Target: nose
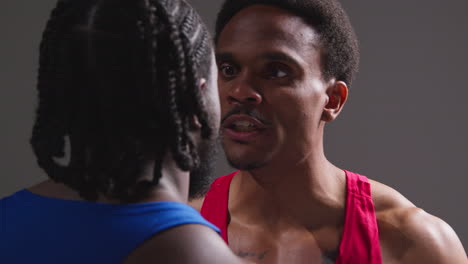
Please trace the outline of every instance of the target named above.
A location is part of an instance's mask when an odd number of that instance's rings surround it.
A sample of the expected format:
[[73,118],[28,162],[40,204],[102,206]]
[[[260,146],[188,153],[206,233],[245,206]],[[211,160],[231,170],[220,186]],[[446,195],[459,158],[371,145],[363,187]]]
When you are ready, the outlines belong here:
[[243,76],[239,76],[239,77],[232,81],[226,92],[227,100],[229,104],[257,105],[262,102],[262,96],[254,87],[253,81],[248,78],[243,78]]

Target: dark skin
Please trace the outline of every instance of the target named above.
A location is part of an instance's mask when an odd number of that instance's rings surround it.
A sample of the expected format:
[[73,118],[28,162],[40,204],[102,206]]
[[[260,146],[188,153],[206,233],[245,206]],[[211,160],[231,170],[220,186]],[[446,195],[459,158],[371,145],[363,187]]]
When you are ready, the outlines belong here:
[[[324,153],[323,140],[325,124],[336,119],[347,100],[348,90],[346,83],[332,78],[325,79],[321,70],[322,53],[316,31],[300,17],[279,8],[262,5],[253,5],[238,12],[224,28],[217,43],[218,80],[223,121],[221,125],[224,149],[230,162],[241,170],[232,181],[229,196],[229,207],[230,221],[228,227],[229,245],[233,251],[243,258],[260,263],[334,263],[342,235],[345,209],[345,173],[327,160]],[[372,194],[379,230],[380,245],[384,263],[468,263],[465,252],[455,233],[446,223],[416,207],[398,192],[385,185],[371,180]],[[262,128],[255,131],[233,129],[239,124],[259,121]],[[242,109],[235,116],[229,115],[233,109]],[[253,112],[256,118],[244,114]]]
[[[234,264],[245,263],[231,251],[217,233],[208,227],[196,224],[190,224],[174,227],[150,238],[133,251],[123,263],[127,264],[138,263],[172,263],[176,264],[197,263],[209,264],[230,263]],[[165,201],[170,201],[186,203],[188,198],[190,172],[182,171],[174,161],[170,152],[167,152],[162,165],[162,176],[158,184],[147,198],[138,203]],[[39,195],[58,199],[83,201],[78,192],[62,184],[47,180],[28,189],[34,193]],[[218,95],[216,87],[216,78],[211,78],[210,83],[204,79],[200,79],[200,89],[204,90],[204,97],[206,106],[213,118],[213,122],[219,122],[219,108]],[[193,130],[191,135],[198,145],[201,141],[201,125],[194,115],[191,126]],[[140,179],[151,179],[153,174],[152,170],[155,165],[150,161]],[[120,201],[109,199],[101,194],[98,203],[120,203]],[[213,59],[211,74],[216,75],[216,67]]]

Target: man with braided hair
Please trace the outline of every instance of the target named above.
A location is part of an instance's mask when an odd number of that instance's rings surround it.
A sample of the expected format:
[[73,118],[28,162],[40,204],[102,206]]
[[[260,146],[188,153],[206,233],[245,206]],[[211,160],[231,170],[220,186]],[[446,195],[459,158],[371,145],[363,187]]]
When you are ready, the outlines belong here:
[[338,168],[326,159],[323,146],[325,124],[336,119],[347,99],[348,89],[358,68],[358,42],[345,12],[336,0],[225,0],[217,19],[215,43],[219,73],[218,82],[222,114],[221,134],[224,150],[231,165],[241,171],[216,179],[205,198],[201,209],[202,215],[222,229],[224,239],[238,256],[261,263],[295,263],[379,264],[383,263],[428,264],[468,263],[463,247],[453,230],[443,221],[418,208],[395,190],[358,174]]
[[59,0],[47,24],[41,43],[38,83],[39,103],[31,143],[39,165],[51,179],[0,200],[0,263],[239,263],[238,259],[223,242],[215,227],[202,218],[200,214],[186,204],[189,191],[195,196],[202,187],[219,127],[219,104],[216,86],[216,65],[208,31],[194,10],[184,0]]

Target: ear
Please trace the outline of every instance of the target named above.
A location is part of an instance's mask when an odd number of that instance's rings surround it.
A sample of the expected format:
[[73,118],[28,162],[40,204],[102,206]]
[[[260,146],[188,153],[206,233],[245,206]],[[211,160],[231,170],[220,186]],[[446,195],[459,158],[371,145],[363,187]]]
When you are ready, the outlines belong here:
[[343,107],[347,100],[348,96],[348,88],[345,82],[339,81],[333,81],[327,89],[326,93],[328,98],[322,114],[322,120],[326,122],[330,122],[336,119],[339,114],[343,108]]
[[[193,115],[189,122],[189,127],[191,131],[200,130],[202,126],[197,116]],[[207,82],[205,78],[201,78],[199,81],[199,89],[203,91],[206,87],[206,84]]]

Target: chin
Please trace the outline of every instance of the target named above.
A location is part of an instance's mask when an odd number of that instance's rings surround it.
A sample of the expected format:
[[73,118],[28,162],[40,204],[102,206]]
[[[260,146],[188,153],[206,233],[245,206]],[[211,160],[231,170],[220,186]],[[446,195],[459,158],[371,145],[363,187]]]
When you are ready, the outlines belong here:
[[238,142],[226,141],[225,138],[222,142],[222,146],[224,150],[228,163],[234,168],[240,170],[252,170],[260,168],[266,166],[272,158],[274,152],[272,149],[260,146],[253,144],[243,144]]
[[258,169],[265,166],[266,164],[266,162],[241,162],[233,160],[228,159],[229,165],[236,169],[245,171],[249,171],[253,170]]
[[269,162],[266,160],[264,155],[260,155],[263,157],[262,158],[258,158],[259,155],[253,155],[253,153],[244,153],[239,155],[239,154],[234,155],[228,151],[225,152],[227,160],[230,166],[236,169],[241,170],[252,170],[260,168],[266,166]]

